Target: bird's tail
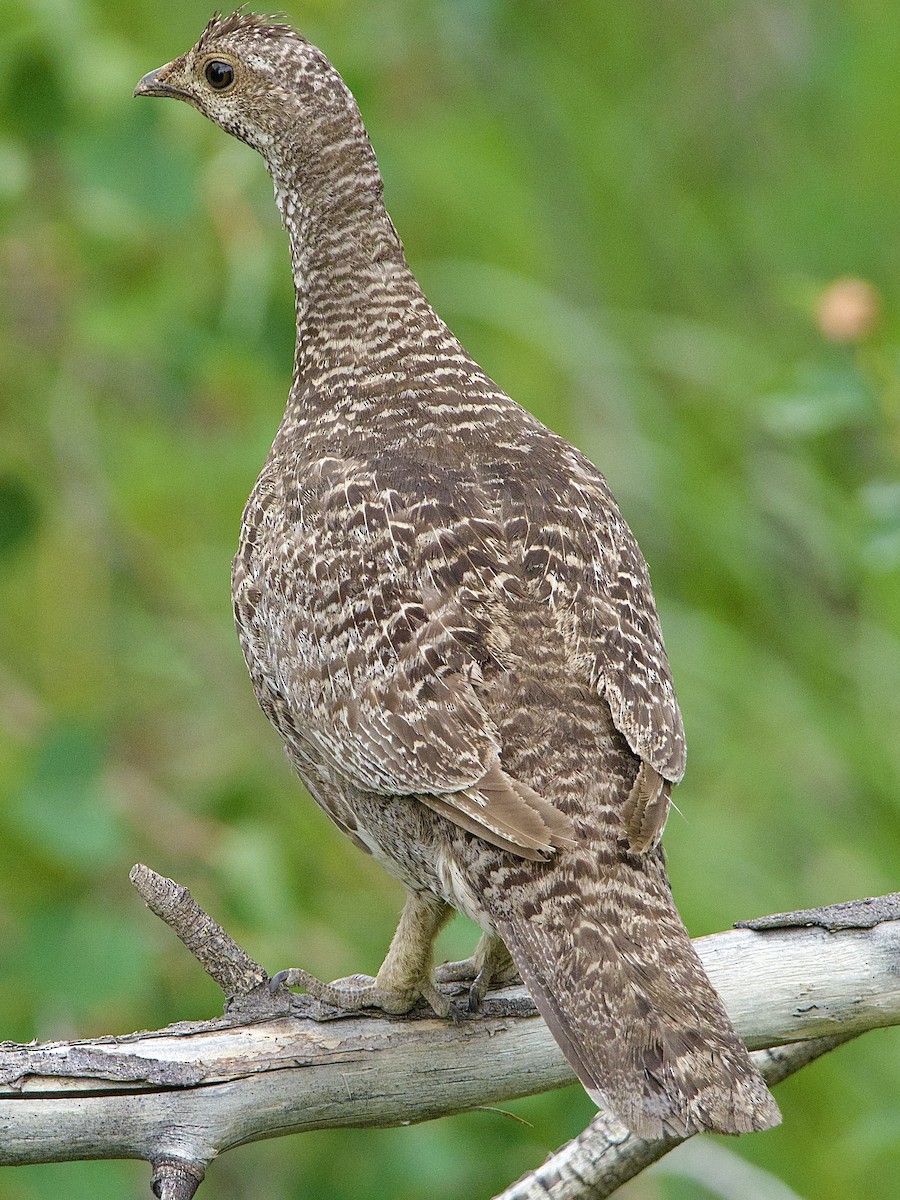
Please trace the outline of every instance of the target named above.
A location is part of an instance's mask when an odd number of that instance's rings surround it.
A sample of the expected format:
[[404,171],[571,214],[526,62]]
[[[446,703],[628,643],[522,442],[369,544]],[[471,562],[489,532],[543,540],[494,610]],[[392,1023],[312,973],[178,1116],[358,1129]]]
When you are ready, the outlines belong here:
[[573,870],[570,888],[560,889],[560,855],[544,898],[537,887],[529,913],[496,912],[495,921],[541,1014],[582,1083],[599,1105],[610,1109],[639,1136],[687,1135],[704,1129],[736,1134],[768,1128],[780,1122],[780,1111],[732,1025],[697,956],[672,900],[660,850],[647,855],[620,854],[589,880]]

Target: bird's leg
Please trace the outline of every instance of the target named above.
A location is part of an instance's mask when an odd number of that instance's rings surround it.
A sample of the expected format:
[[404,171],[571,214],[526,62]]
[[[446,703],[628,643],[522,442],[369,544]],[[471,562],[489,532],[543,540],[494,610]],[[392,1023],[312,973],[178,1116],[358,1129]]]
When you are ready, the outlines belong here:
[[280,972],[272,979],[271,986],[298,986],[321,1001],[342,1009],[378,1008],[387,1013],[400,1014],[409,1011],[421,994],[439,1016],[451,1015],[451,1001],[436,988],[433,972],[433,947],[436,936],[453,911],[448,904],[428,892],[409,892],[399,923],[384,961],[376,977],[355,975],[326,984],[301,969],[295,968]]
[[496,933],[484,933],[480,940],[474,954],[470,959],[442,964],[434,972],[435,981],[439,983],[462,981],[471,981],[467,1007],[470,1012],[477,1012],[489,988],[519,980],[518,970],[503,940]]

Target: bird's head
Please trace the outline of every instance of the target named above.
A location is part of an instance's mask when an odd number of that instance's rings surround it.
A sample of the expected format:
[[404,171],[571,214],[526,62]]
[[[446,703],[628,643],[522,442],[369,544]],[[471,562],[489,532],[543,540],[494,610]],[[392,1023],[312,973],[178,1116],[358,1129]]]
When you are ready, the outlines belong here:
[[171,97],[188,102],[228,132],[260,152],[274,169],[282,153],[315,158],[317,150],[340,143],[347,136],[364,134],[356,105],[345,84],[323,53],[294,30],[269,18],[238,11],[227,17],[214,16],[193,48],[169,63],[143,76],[135,90],[135,96]]

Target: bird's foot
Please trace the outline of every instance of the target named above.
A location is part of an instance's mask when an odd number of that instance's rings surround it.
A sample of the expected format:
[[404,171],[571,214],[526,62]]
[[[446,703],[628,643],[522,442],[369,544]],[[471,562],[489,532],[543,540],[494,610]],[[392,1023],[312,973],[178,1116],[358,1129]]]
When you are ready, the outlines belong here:
[[356,1011],[366,1008],[376,1008],[393,1015],[405,1014],[412,1009],[420,997],[424,998],[438,1016],[455,1018],[458,1014],[450,998],[438,989],[431,967],[434,937],[453,911],[446,903],[427,892],[409,892],[401,918],[390,947],[377,976],[355,975],[326,984],[298,967],[279,972],[270,983],[274,991],[280,986],[300,987],[316,999],[344,1011]]
[[355,1011],[373,1007],[391,1015],[401,1015],[410,1011],[422,995],[438,1016],[446,1018],[455,1015],[452,1001],[438,989],[433,979],[422,979],[413,986],[390,986],[369,975],[357,974],[326,983],[300,968],[291,968],[277,973],[269,982],[273,991],[280,986],[301,988],[317,1000],[344,1011]]
[[434,975],[436,983],[470,982],[467,1008],[470,1013],[478,1012],[489,988],[520,981],[518,971],[502,939],[493,934],[484,934],[473,956],[465,960],[444,963],[436,968]]

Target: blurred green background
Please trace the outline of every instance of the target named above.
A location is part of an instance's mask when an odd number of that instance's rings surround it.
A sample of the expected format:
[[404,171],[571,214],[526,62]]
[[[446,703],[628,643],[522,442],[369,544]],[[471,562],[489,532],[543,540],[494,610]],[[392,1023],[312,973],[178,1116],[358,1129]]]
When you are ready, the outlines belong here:
[[[386,195],[412,264],[436,306],[493,376],[545,421],[583,447],[606,473],[650,563],[691,747],[689,769],[666,837],[675,892],[692,933],[712,932],[741,917],[894,890],[900,880],[900,4],[886,0],[636,0],[615,6],[591,0],[293,0],[286,14],[329,53],[358,96],[386,177]],[[211,13],[199,0],[0,0],[0,1037],[25,1041],[127,1031],[218,1012],[218,992],[130,889],[127,870],[138,859],[179,880],[271,970],[299,962],[325,978],[377,967],[402,903],[398,888],[336,832],[301,792],[253,699],[232,627],[228,573],[242,507],[275,430],[290,377],[294,316],[286,246],[261,160],[183,105],[131,100],[137,78],[190,46]],[[489,1110],[403,1130],[330,1132],[253,1145],[215,1163],[201,1195],[226,1198],[485,1199],[583,1127],[593,1109],[575,1088],[509,1106],[526,1124]],[[784,1127],[726,1147],[816,1200],[895,1197],[900,1166],[900,1031],[881,1031],[841,1050],[779,1089]],[[3,1200],[148,1195],[146,1165],[114,1162],[0,1170]],[[659,1175],[632,1184],[632,1199],[707,1197],[699,1182]],[[442,944],[446,957],[466,954],[476,933],[459,919]]]

